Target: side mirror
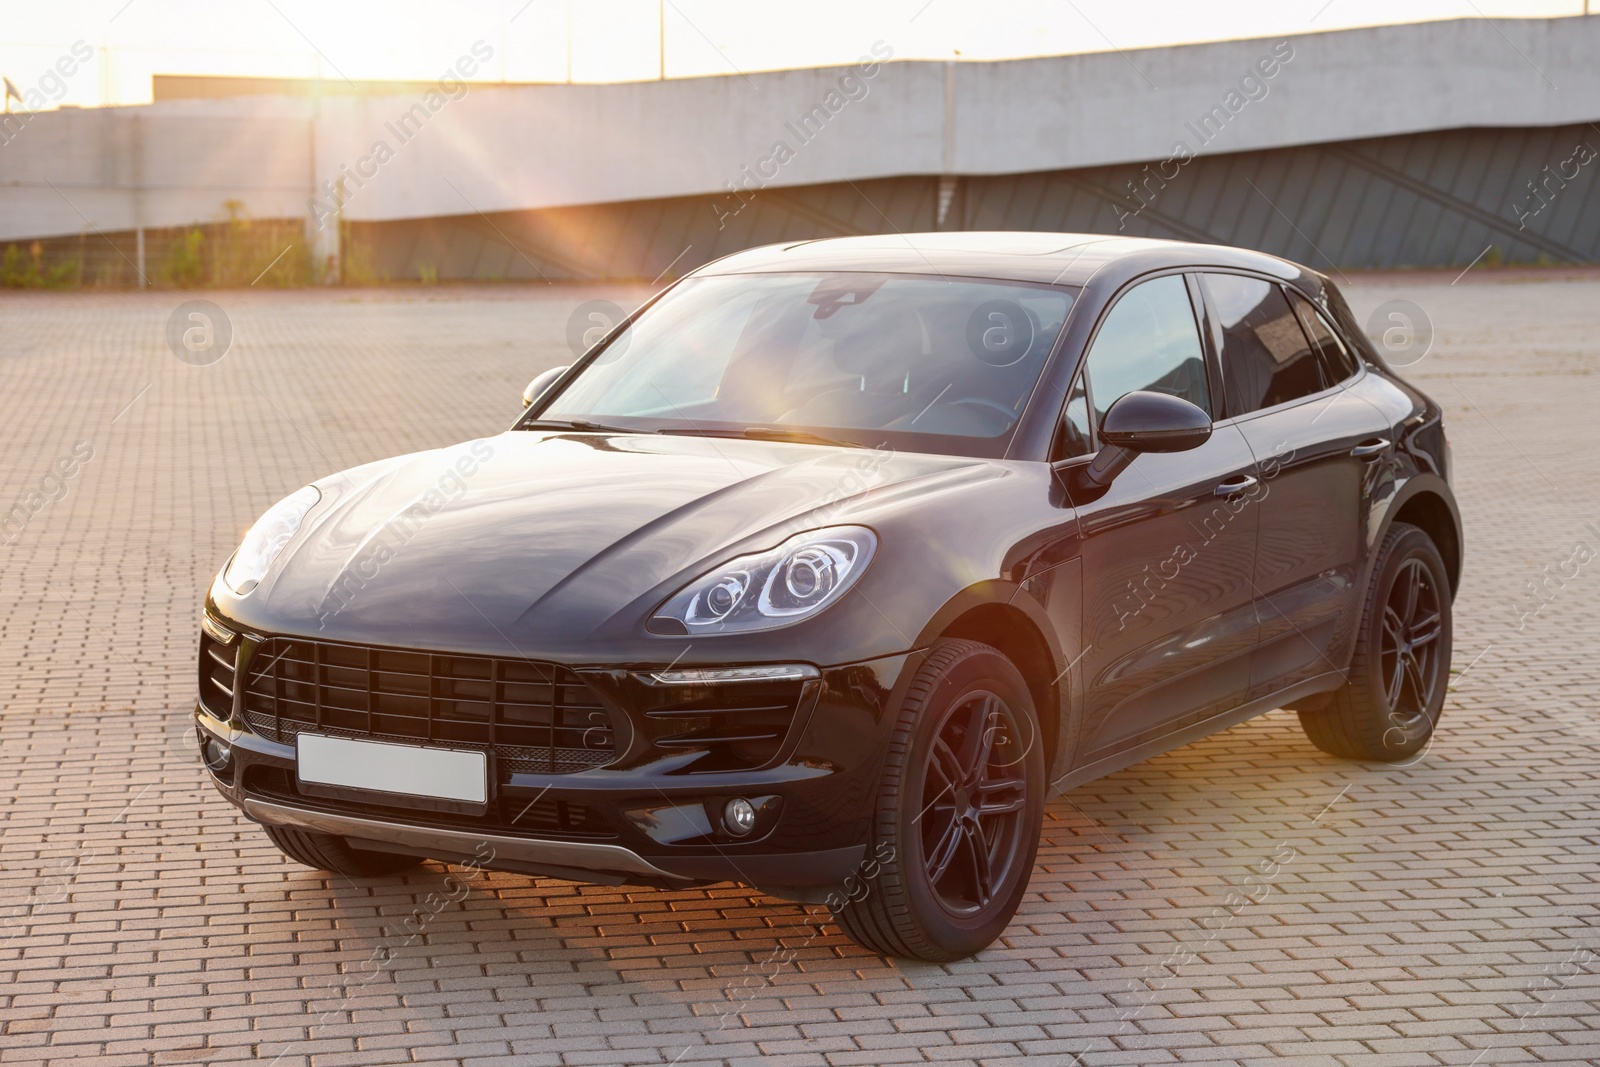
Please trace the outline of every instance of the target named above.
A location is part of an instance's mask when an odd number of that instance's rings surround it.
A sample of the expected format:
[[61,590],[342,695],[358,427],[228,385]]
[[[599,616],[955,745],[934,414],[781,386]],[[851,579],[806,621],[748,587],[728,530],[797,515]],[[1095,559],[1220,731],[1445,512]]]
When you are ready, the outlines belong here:
[[528,408],[540,399],[569,368],[568,366],[559,366],[546,371],[535,377],[525,389],[522,398],[523,407]]
[[1166,394],[1148,391],[1133,391],[1115,401],[1105,415],[1100,430],[1102,448],[1083,473],[1095,485],[1106,486],[1142,452],[1170,453],[1191,450],[1206,442],[1212,434],[1212,421],[1204,411],[1191,402]]

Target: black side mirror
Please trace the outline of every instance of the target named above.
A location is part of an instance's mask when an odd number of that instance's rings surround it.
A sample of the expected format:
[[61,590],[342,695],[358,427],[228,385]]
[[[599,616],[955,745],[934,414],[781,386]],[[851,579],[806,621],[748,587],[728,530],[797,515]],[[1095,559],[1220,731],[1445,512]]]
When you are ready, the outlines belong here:
[[523,393],[522,402],[524,408],[530,407],[540,399],[569,368],[568,366],[559,366],[543,372],[532,380]]
[[1172,453],[1193,449],[1207,441],[1214,430],[1209,415],[1191,402],[1166,394],[1149,391],[1135,391],[1124,395],[1112,404],[1100,426],[1101,450],[1083,473],[1095,485],[1106,486],[1142,452]]

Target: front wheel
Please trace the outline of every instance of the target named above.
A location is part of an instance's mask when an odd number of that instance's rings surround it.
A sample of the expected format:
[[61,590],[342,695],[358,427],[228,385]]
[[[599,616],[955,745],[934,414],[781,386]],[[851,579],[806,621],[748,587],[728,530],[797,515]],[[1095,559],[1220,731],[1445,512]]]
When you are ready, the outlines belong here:
[[1347,683],[1321,709],[1300,711],[1300,722],[1308,738],[1321,750],[1345,758],[1394,762],[1408,759],[1427,748],[1439,718],[1446,694],[1452,646],[1451,590],[1447,569],[1433,540],[1419,527],[1397,522],[1389,530],[1379,550]]
[[944,641],[928,652],[899,708],[875,812],[873,866],[876,871],[834,909],[835,920],[853,941],[878,953],[942,962],[970,956],[996,940],[1014,916],[1030,877],[1042,823],[1045,768],[1037,716],[1029,689],[1015,666],[995,648],[972,641]]

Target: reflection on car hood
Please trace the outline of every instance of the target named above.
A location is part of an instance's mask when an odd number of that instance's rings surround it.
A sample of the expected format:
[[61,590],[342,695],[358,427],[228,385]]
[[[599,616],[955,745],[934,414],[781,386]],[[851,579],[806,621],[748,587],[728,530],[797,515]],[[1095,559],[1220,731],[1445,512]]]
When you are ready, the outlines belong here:
[[[589,634],[661,583],[684,571],[717,564],[737,542],[766,531],[772,544],[803,529],[862,518],[862,501],[932,492],[999,469],[981,460],[721,438],[515,431],[495,437],[373,464],[320,481],[323,498],[252,600],[281,626],[330,639],[413,647],[494,647],[545,635]],[[634,605],[633,626],[652,604]]]

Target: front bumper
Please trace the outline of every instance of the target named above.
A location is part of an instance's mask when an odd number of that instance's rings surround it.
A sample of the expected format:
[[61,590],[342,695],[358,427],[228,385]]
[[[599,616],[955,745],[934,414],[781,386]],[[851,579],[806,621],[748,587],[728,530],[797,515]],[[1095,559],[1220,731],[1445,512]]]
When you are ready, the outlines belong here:
[[242,811],[257,823],[295,827],[343,836],[355,847],[381,851],[404,851],[452,862],[499,860],[549,871],[554,869],[639,875],[668,882],[677,877],[628,849],[614,844],[516,837],[413,825],[353,815],[319,811],[245,797],[242,804]]
[[[675,887],[724,881],[739,881],[778,896],[815,902],[823,891],[843,883],[865,856],[890,725],[887,715],[909,654],[823,669],[807,714],[797,715],[778,762],[758,769],[685,772],[671,760],[629,761],[568,774],[505,774],[490,783],[490,802],[483,811],[448,811],[390,795],[308,786],[298,782],[294,747],[252,731],[242,716],[197,704],[195,716],[205,762],[220,793],[254,821],[346,836],[359,848],[394,852],[517,872],[601,883]],[[724,803],[732,797],[750,798],[762,814],[756,829],[742,838],[729,834],[717,818]]]

